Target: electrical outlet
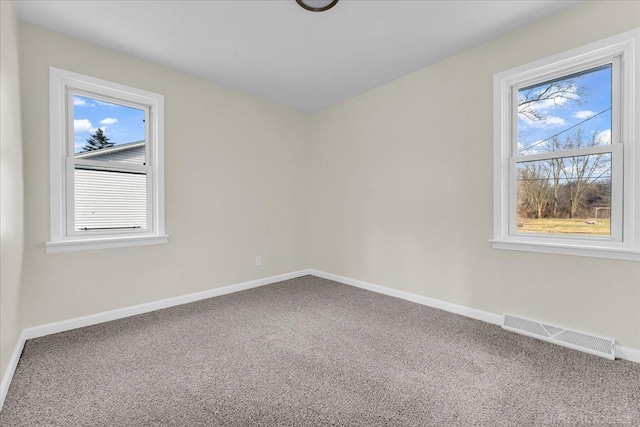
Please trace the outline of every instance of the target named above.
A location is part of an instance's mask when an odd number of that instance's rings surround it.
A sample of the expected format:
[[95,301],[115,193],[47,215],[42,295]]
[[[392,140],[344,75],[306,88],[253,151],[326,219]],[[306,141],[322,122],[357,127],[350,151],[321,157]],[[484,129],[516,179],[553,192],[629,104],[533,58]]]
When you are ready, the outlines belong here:
[[260,266],[262,263],[262,257],[260,256],[256,256],[256,266]]

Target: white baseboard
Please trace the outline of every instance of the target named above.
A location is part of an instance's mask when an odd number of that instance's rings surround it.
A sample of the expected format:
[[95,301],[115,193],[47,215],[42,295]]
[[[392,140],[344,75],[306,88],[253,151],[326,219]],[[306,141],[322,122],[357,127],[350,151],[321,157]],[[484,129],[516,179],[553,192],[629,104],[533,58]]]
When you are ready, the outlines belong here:
[[[457,314],[496,325],[502,325],[502,315],[476,309],[418,295],[381,286],[313,269],[309,269],[308,274],[371,291],[399,298],[427,306],[440,309]],[[640,363],[640,349],[634,349],[615,345],[615,357],[633,362]]]
[[5,399],[9,389],[10,384],[16,369],[24,347],[26,340],[24,330],[18,338],[16,345],[9,361],[9,363],[0,383],[0,410],[2,409]]
[[2,409],[9,387],[25,344],[26,340],[110,321],[158,310],[223,295],[258,287],[282,281],[300,277],[310,274],[308,269],[295,272],[283,274],[232,285],[147,303],[66,320],[33,327],[25,328],[21,333],[7,368],[0,384],[0,410]]
[[302,270],[296,272],[288,273],[251,281],[208,290],[142,304],[109,311],[48,324],[27,328],[24,331],[26,339],[30,339],[110,321],[145,313],[227,294],[241,291],[303,276],[310,274],[308,270]]
[[502,324],[502,316],[500,315],[447,302],[393,289],[333,274],[311,269],[309,274],[319,277],[364,289],[382,294],[399,298],[420,304],[444,310],[450,312],[497,325]]
[[640,349],[634,349],[625,347],[617,346],[616,344],[615,351],[615,357],[617,358],[626,360],[638,363],[640,363]]
[[[24,329],[19,337],[7,368],[0,384],[0,410],[2,409],[9,387],[25,344],[26,340],[132,316],[236,292],[308,275],[312,275],[367,290],[421,304],[500,326],[503,320],[501,315],[393,289],[337,275],[312,269],[307,269],[295,272],[278,275],[256,280],[152,302],[71,319]],[[640,363],[640,350],[616,346],[616,358],[628,360],[633,362]]]

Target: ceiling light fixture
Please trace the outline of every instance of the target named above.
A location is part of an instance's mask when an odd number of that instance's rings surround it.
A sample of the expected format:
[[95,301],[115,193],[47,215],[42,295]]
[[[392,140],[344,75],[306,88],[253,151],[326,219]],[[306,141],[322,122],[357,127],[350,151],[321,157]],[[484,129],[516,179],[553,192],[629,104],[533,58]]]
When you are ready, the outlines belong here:
[[337,4],[339,0],[295,0],[300,6],[309,11],[316,12],[320,12],[325,11],[331,8]]

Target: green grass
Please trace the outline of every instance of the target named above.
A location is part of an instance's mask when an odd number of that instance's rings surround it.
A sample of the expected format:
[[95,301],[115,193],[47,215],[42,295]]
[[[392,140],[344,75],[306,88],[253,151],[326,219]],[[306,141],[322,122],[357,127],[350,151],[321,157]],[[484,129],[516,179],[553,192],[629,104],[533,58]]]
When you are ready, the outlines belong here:
[[[521,233],[568,234],[601,235],[610,235],[610,219],[600,219],[596,220],[590,219],[545,219],[518,219],[517,224],[517,231]],[[597,224],[588,224],[587,221],[595,221]]]

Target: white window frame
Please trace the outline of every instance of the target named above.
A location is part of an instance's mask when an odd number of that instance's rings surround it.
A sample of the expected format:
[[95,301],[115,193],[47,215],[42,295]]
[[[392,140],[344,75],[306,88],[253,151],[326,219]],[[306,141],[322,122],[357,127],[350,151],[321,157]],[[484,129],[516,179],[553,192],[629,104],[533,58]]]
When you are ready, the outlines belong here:
[[[53,253],[162,244],[169,242],[164,227],[164,96],[157,94],[50,66],[50,241],[46,243],[46,253]],[[124,229],[76,231],[74,225],[74,175],[76,165],[83,165],[103,170],[145,172],[147,179],[147,225],[145,229]],[[145,144],[146,164],[115,162],[103,162],[74,158],[73,99],[74,94],[104,101],[137,108],[145,111],[146,140]]]
[[[639,129],[635,126],[638,97],[636,92],[640,86],[638,82],[640,30],[634,30],[499,73],[494,76],[494,235],[491,241],[494,248],[501,249],[640,261],[640,140]],[[518,233],[516,227],[516,167],[518,162],[601,153],[612,152],[612,191],[611,236],[588,236],[529,233]],[[517,155],[517,90],[521,88],[596,67],[606,63],[612,63],[613,82],[612,93],[612,134],[611,145],[559,151],[537,155]]]

